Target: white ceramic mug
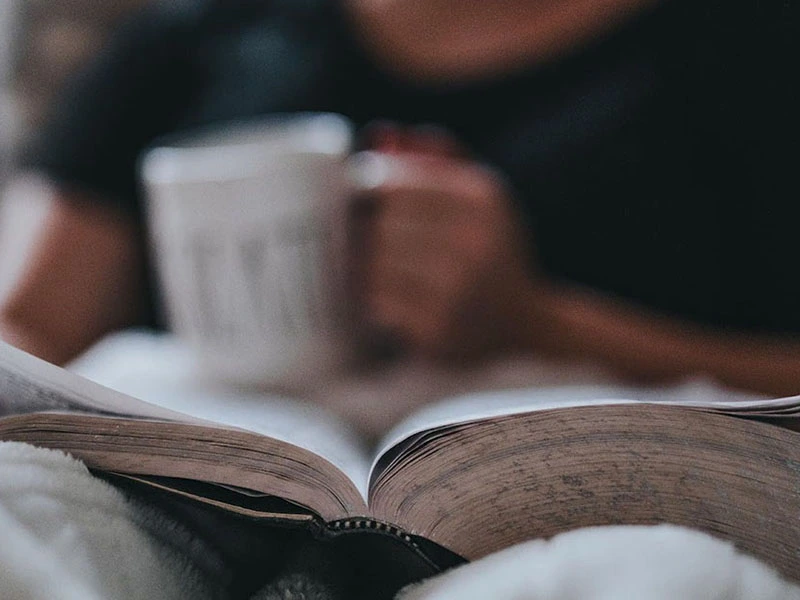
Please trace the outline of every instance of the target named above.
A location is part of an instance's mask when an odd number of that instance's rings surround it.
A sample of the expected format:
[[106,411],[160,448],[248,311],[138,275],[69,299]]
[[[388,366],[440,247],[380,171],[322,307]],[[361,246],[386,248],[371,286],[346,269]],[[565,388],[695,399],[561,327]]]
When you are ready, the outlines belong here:
[[148,218],[169,324],[194,352],[202,372],[212,378],[243,385],[296,385],[343,369],[353,357],[352,311],[347,302],[346,263],[348,204],[354,185],[350,176],[353,127],[344,117],[328,114],[299,114],[207,131],[158,146],[145,154],[141,171],[147,197]]

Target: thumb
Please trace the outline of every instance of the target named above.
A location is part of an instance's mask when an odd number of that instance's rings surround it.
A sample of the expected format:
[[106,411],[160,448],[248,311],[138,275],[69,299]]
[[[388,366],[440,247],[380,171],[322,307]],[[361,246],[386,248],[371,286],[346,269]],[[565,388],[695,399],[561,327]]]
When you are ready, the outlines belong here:
[[404,153],[435,157],[443,157],[448,158],[463,157],[467,155],[466,148],[446,129],[437,125],[421,125],[413,127],[402,126],[386,121],[377,121],[372,123],[364,130],[365,147],[387,154],[400,154]]

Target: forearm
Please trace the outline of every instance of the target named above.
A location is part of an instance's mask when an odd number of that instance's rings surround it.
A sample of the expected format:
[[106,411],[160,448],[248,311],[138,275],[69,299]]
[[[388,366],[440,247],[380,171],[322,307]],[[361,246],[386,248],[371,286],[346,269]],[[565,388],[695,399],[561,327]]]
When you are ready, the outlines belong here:
[[800,393],[800,341],[782,337],[720,331],[665,316],[590,292],[571,288],[553,288],[541,298],[546,307],[541,313],[547,315],[552,348],[562,355],[599,362],[627,376],[642,380],[659,380],[691,375],[707,375],[726,385],[777,395],[792,395]]
[[61,364],[73,358],[104,334],[133,323],[141,313],[144,282],[142,244],[138,230],[132,223],[106,208],[74,198],[55,200],[21,277],[0,310],[0,338],[49,361]]

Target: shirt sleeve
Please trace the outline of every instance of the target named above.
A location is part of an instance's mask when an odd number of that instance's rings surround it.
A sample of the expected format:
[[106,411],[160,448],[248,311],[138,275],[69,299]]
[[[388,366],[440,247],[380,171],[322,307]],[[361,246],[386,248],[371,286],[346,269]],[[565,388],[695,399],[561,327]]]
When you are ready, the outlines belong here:
[[191,64],[191,14],[180,0],[169,4],[157,3],[149,7],[119,29],[106,49],[71,82],[57,99],[47,121],[23,154],[23,165],[42,171],[60,186],[87,192],[94,198],[130,213],[138,213],[137,161],[142,150],[156,137],[172,127],[197,86],[196,73]]

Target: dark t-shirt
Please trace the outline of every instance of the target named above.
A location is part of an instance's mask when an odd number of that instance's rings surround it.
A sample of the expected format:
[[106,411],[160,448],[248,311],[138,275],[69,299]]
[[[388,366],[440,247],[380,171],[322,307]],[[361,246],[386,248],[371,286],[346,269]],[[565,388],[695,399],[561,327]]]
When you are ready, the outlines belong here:
[[793,269],[799,253],[793,240],[799,186],[790,172],[798,154],[793,35],[783,18],[759,13],[768,3],[720,3],[709,0],[668,0],[621,29],[551,64],[463,85],[418,85],[393,77],[379,68],[361,48],[334,0],[170,0],[152,7],[121,31],[112,47],[67,92],[31,154],[31,162],[65,184],[97,192],[139,219],[138,156],[159,136],[210,124],[291,111],[332,111],[347,115],[360,127],[377,118],[408,124],[435,123],[451,129],[479,159],[503,171],[513,188],[520,217],[529,226],[538,261],[551,276],[582,283],[669,313],[715,325],[792,332],[800,331],[800,280]]

